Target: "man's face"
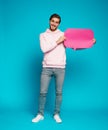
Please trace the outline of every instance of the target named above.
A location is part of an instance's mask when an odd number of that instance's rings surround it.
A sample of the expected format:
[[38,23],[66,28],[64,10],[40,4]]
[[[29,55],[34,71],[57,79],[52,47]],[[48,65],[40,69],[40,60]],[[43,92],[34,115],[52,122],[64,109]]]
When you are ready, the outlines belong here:
[[52,18],[50,21],[50,30],[53,31],[54,31],[58,28],[59,24],[59,18]]

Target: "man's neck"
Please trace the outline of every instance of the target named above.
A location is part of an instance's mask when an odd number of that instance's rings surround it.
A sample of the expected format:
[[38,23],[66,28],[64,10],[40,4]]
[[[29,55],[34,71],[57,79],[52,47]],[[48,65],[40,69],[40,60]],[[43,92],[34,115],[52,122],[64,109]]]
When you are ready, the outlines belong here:
[[53,32],[57,31],[57,29],[53,30],[50,28],[48,29]]

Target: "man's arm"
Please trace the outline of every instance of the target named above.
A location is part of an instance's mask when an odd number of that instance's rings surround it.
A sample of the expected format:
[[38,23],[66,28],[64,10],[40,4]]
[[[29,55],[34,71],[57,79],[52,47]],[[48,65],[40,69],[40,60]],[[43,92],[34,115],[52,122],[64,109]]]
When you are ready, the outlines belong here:
[[59,44],[64,43],[62,42],[66,39],[65,38],[64,36],[61,36],[56,42],[54,38],[53,40],[53,38],[49,36],[50,37],[45,37],[42,33],[40,36],[40,44],[41,50],[45,53],[46,53],[52,50]]
[[41,49],[43,52],[44,53],[48,52],[55,48],[57,45],[56,41],[55,41],[51,38],[46,37],[48,38],[46,38],[42,33],[40,36],[40,45]]
[[60,37],[56,42],[58,44],[59,44],[63,43],[65,39],[66,39],[64,35]]

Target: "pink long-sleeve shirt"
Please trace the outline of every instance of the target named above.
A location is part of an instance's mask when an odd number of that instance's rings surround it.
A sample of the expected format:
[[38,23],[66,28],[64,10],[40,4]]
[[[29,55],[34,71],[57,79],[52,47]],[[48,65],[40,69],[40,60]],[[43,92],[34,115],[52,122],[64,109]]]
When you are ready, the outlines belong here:
[[65,68],[66,62],[66,55],[65,48],[63,43],[59,44],[56,43],[56,42],[59,38],[60,36],[64,35],[64,33],[58,29],[57,30],[53,32],[49,29],[48,28],[45,32],[40,34],[40,45],[41,49],[44,54],[43,63],[42,61],[43,67],[47,67],[60,68]]

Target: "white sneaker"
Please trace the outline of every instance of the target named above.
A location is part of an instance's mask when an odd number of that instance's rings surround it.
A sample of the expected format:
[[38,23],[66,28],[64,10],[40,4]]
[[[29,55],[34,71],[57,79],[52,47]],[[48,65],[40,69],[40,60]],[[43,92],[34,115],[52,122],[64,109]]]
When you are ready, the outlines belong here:
[[57,113],[56,115],[55,113],[54,118],[57,123],[61,123],[62,121],[59,115]]
[[39,114],[34,118],[32,120],[33,123],[38,122],[44,119],[44,117],[40,114]]

